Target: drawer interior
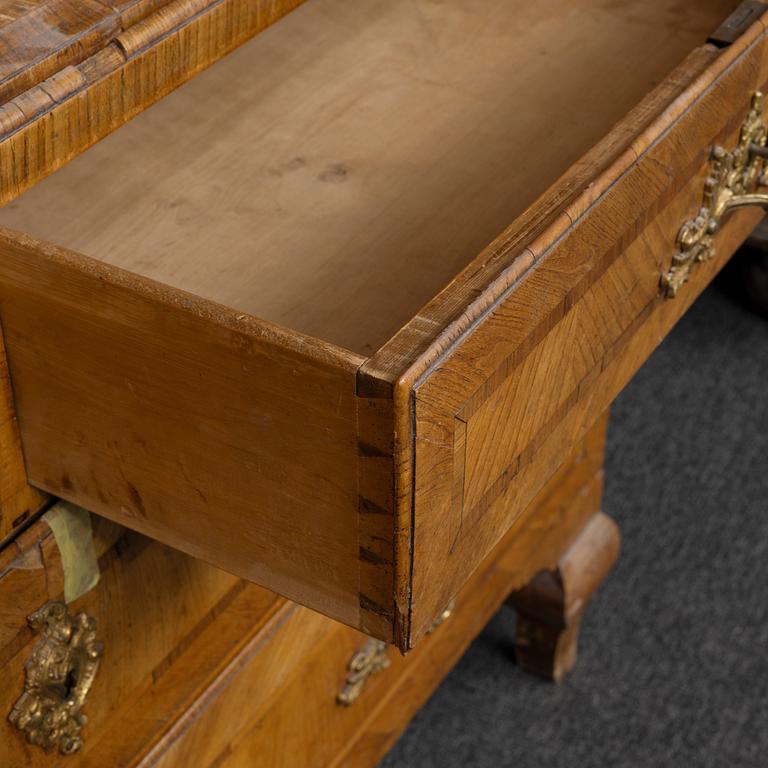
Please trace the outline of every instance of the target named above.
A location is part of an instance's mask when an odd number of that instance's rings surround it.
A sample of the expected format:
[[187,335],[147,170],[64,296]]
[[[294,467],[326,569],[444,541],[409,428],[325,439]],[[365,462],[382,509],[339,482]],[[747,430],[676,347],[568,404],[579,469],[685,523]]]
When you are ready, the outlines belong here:
[[577,0],[454,0],[448,3],[435,0],[313,0],[203,73],[0,211],[0,223],[365,355],[372,353],[444,286],[717,26],[734,6],[733,0]]

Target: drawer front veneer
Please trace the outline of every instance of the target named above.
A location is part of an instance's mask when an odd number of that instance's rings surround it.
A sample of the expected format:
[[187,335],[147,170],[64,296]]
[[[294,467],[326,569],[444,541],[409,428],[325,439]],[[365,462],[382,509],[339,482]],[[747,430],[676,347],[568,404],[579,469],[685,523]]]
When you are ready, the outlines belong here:
[[681,224],[695,217],[700,207],[713,146],[735,147],[754,92],[768,88],[768,64],[763,26],[757,23],[729,54],[718,59],[647,131],[637,137],[603,177],[570,205],[553,225],[517,256],[485,296],[486,306],[469,313],[428,366],[410,383],[413,413],[413,547],[411,585],[411,643],[426,630],[434,616],[510,526],[562,460],[564,447],[579,439],[622,388],[758,222],[762,214],[758,208],[731,213],[715,238],[717,257],[697,266],[674,300],[663,297],[659,277],[669,269]]

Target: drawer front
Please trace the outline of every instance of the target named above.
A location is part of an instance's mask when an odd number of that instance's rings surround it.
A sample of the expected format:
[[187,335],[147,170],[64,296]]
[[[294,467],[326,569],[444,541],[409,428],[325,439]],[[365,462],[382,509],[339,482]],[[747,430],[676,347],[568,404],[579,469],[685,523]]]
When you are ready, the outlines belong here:
[[589,428],[757,223],[762,213],[750,208],[730,215],[715,238],[716,258],[698,265],[675,299],[664,298],[659,278],[669,270],[681,224],[695,217],[701,205],[713,146],[735,147],[754,92],[768,86],[763,26],[757,23],[738,45],[719,58],[632,146],[552,227],[526,250],[511,268],[525,271],[512,285],[500,289],[492,305],[467,324],[466,330],[414,385],[414,521],[411,644],[426,630],[429,622],[506,531],[562,461],[565,451]]

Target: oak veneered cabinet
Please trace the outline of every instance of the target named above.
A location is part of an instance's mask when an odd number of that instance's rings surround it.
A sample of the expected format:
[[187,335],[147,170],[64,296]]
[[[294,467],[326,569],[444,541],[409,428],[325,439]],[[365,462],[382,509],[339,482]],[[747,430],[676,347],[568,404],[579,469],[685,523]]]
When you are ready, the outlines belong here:
[[[76,46],[49,53],[36,73],[11,67],[0,152],[0,312],[28,480],[38,487],[405,649],[413,646],[525,510],[633,374],[759,219],[753,208],[732,213],[715,235],[715,257],[697,264],[675,298],[667,298],[659,283],[671,267],[681,226],[698,215],[715,145],[736,147],[755,93],[768,87],[765,26],[758,14],[729,47],[704,43],[736,2],[574,2],[310,0],[306,4],[226,0],[146,5],[103,18]],[[261,29],[262,33],[144,111],[151,103]]]

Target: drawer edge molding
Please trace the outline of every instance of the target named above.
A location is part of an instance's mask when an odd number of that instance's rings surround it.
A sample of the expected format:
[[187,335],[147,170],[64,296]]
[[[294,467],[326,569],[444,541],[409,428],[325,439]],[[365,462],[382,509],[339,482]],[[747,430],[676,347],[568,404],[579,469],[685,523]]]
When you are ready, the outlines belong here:
[[[706,96],[713,84],[763,41],[768,21],[768,12],[748,28],[734,44],[722,49],[709,44],[695,50],[600,142],[553,184],[550,189],[490,244],[438,295],[424,306],[421,311],[366,361],[359,372],[358,389],[360,393],[392,393],[397,386],[415,382],[439,362],[472,326],[482,320],[538,261],[546,250],[556,246],[575,224],[592,210],[619,180],[631,170],[694,107]],[[573,191],[564,200],[557,190],[564,187]]]
[[[394,458],[399,471],[399,518],[410,518],[414,533],[407,552],[401,548],[395,558],[412,562],[405,644],[411,648],[428,629],[435,615],[511,525],[549,474],[559,466],[565,448],[583,435],[595,416],[611,401],[757,222],[757,213],[742,212],[731,217],[718,235],[720,257],[698,271],[683,304],[663,308],[658,276],[672,255],[661,243],[673,244],[679,223],[669,219],[672,211],[685,212],[700,204],[700,182],[707,174],[712,143],[733,143],[753,92],[765,88],[768,72],[764,18],[730,48],[724,50],[632,144],[628,152],[566,211],[566,225],[556,224],[528,249],[527,263],[492,282],[454,324],[435,337],[430,349],[393,379],[397,432],[407,432],[412,439]],[[612,315],[600,321],[600,302],[626,291],[615,325],[617,335],[609,340]],[[455,519],[456,503],[485,504],[479,512]],[[527,413],[521,404],[538,391],[546,409],[530,403]],[[574,354],[584,356],[575,369],[560,367]],[[498,488],[484,501],[483,489],[495,481]],[[508,408],[517,401],[520,421],[514,421]],[[489,452],[497,442],[505,447],[494,460]],[[481,404],[486,410],[481,422],[471,423]],[[382,390],[387,379],[378,371],[377,387]],[[462,531],[463,543],[456,545],[456,531]]]

